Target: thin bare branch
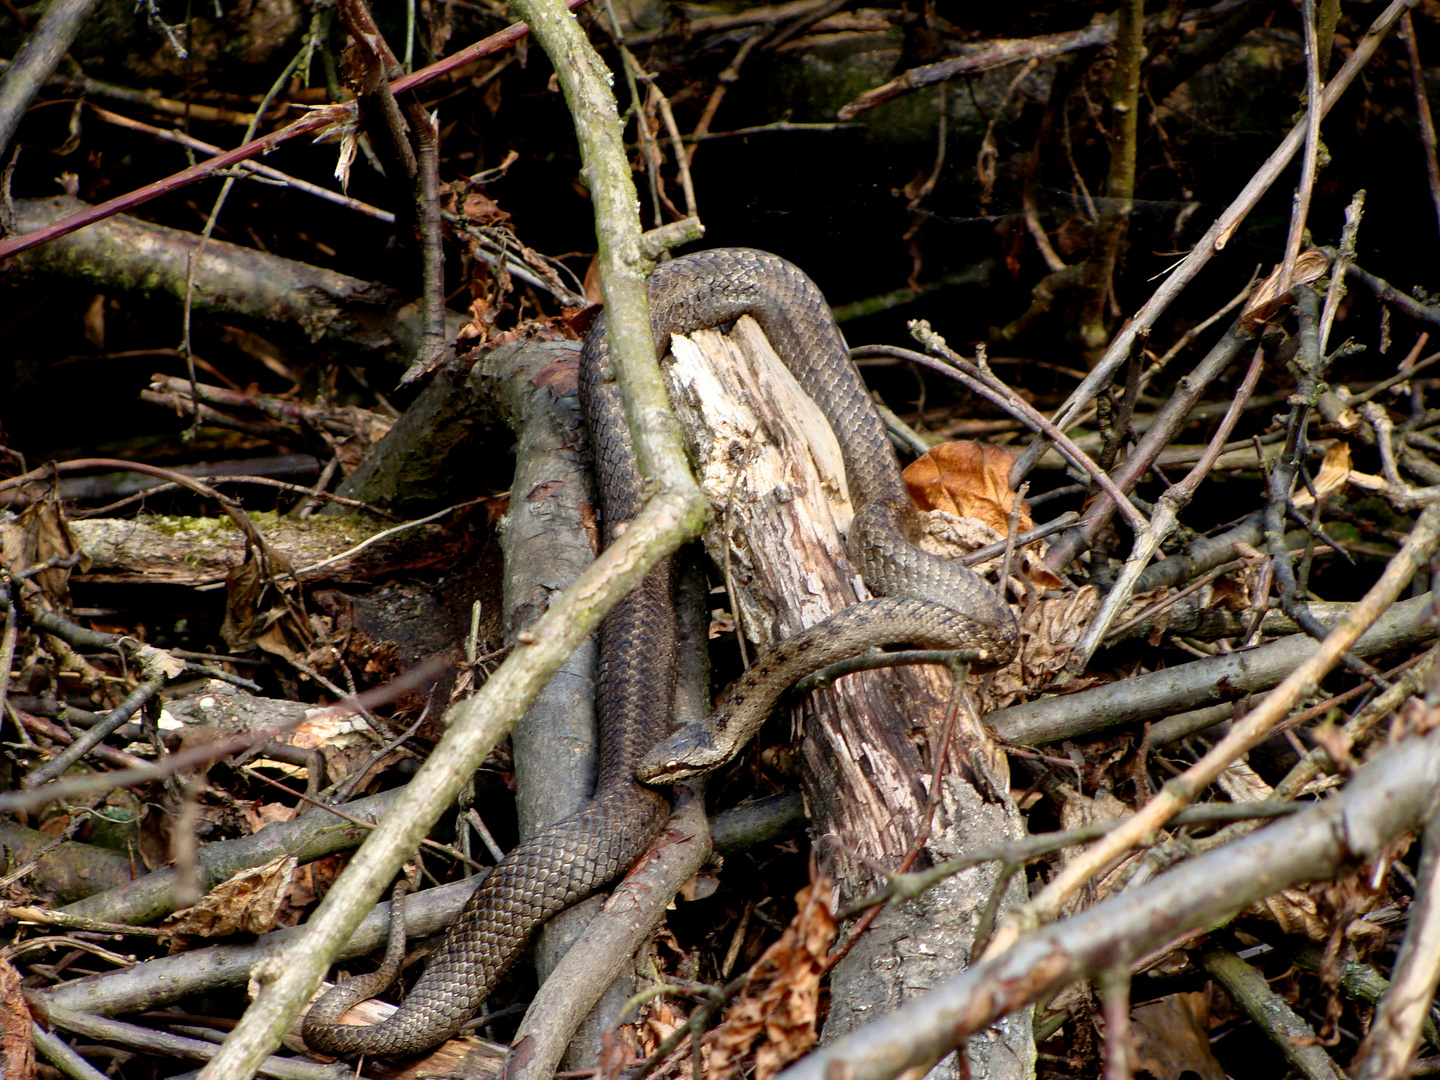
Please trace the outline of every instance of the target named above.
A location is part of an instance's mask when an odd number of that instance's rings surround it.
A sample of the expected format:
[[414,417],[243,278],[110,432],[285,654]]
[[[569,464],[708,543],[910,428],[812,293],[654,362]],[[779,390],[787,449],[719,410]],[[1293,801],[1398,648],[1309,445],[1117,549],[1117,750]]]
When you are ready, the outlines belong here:
[[[1307,121],[1300,120],[1232,202],[1138,312],[1125,323],[1091,373],[1072,392],[1052,418],[1062,430],[1071,426],[1098,391],[1111,382],[1115,371],[1130,356],[1136,336],[1149,332],[1160,316],[1210,259],[1227,245],[1230,238],[1303,144]],[[1336,76],[1326,86],[1320,102],[1321,117],[1331,109],[1375,53],[1379,45],[1404,12],[1414,7],[1419,0],[1393,0],[1370,26]],[[1012,485],[1019,483],[1050,446],[1046,440],[1036,440],[1021,456],[1012,470]]]
[[1406,588],[1418,570],[1426,565],[1440,543],[1440,505],[1432,505],[1423,512],[1401,550],[1389,563],[1381,577],[1311,655],[1189,769],[1173,779],[1131,821],[1066,866],[1033,900],[1028,911],[1003,927],[991,949],[994,954],[1010,946],[1023,928],[1053,918],[1063,905],[1105,865],[1148,837],[1190,802],[1228,766],[1269,734],[1302,695],[1311,692],[1317,683]]
[[[333,125],[354,122],[354,103],[323,107],[283,128],[165,178],[77,213],[32,232],[0,239],[0,261],[53,239],[143,204],[161,195],[183,188],[240,162],[269,153],[282,144],[300,136],[318,132]],[[529,26],[517,23],[413,74],[400,78],[390,85],[395,94],[419,88],[485,56],[512,46],[529,32]],[[581,7],[588,0],[565,0],[570,7]]]
[[1424,828],[1422,853],[1417,878],[1421,888],[1408,910],[1408,926],[1389,987],[1359,1053],[1358,1080],[1401,1080],[1413,1074],[1410,1070],[1419,1045],[1422,1028],[1432,1006],[1440,976],[1440,803]]
[[1255,900],[1290,885],[1331,876],[1359,860],[1379,856],[1391,839],[1420,825],[1433,811],[1440,766],[1440,731],[1384,749],[1336,796],[1238,842],[1191,860],[1141,886],[1113,896],[1071,918],[1022,937],[1007,952],[991,956],[927,994],[913,999],[880,1019],[827,1044],[781,1073],[780,1080],[890,1080],[910,1069],[920,1071],[1009,1012],[1068,983],[1138,959],[1194,930],[1219,924]]

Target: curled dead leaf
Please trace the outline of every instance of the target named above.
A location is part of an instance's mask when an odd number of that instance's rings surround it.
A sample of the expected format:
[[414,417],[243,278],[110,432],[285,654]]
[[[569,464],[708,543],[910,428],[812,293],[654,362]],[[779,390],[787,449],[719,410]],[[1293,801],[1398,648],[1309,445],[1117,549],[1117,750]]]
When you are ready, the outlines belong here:
[[185,663],[165,650],[143,643],[134,649],[135,656],[147,670],[152,670],[164,675],[165,679],[173,679],[185,670]]
[[507,224],[510,220],[510,214],[502,209],[496,201],[478,190],[471,189],[466,192],[463,201],[463,215],[468,222],[482,226],[499,226]]
[[1242,323],[1253,326],[1266,322],[1278,312],[1281,307],[1293,300],[1293,287],[1310,283],[1322,277],[1329,268],[1329,259],[1322,250],[1309,249],[1297,255],[1291,279],[1291,288],[1281,294],[1280,285],[1284,270],[1283,264],[1276,266],[1274,270],[1254,291],[1241,314]]
[[457,344],[464,344],[474,341],[482,345],[489,340],[499,313],[488,297],[484,296],[472,297],[467,313],[467,320],[458,333]]
[[164,928],[169,936],[223,937],[239,933],[260,935],[275,928],[278,914],[289,890],[297,865],[296,856],[280,856],[260,866],[241,871],[209,892],[191,907],[176,913],[166,920]]
[[292,573],[288,564],[278,552],[271,551],[268,558],[260,558],[252,550],[243,563],[229,571],[226,580],[226,608],[220,634],[232,650],[242,651],[256,646],[290,661],[303,660],[314,645],[314,633],[302,610],[287,599],[285,587],[276,580]]
[[34,1049],[32,1035],[32,1015],[22,992],[22,976],[7,960],[0,958],[0,1075],[7,1077],[28,1078],[35,1076]]
[[82,318],[82,331],[87,341],[97,350],[104,351],[106,324],[106,296],[102,293],[97,293],[93,297]]
[[1247,912],[1273,920],[1286,934],[1303,935],[1315,941],[1325,941],[1328,936],[1328,928],[1320,915],[1314,898],[1304,889],[1288,888],[1254,903]]
[[[958,517],[977,518],[1004,536],[1009,529],[1009,519],[1015,504],[1015,496],[1009,485],[1009,475],[1015,459],[1013,454],[1003,448],[971,441],[953,441],[935,447],[904,470],[903,476],[912,498],[921,509],[945,511]],[[1017,530],[1024,531],[1034,526],[1027,509],[1022,505]]]
[[[1006,534],[973,517],[960,517],[943,510],[930,510],[920,514],[922,531],[919,541],[920,548],[947,559],[960,559],[983,547],[1005,541]],[[1016,549],[1011,568],[1012,576],[1021,578],[1040,592],[1062,588],[1065,584],[1044,562],[1041,541]],[[984,576],[999,572],[1004,556],[997,556],[970,567],[976,572]]]
[[797,894],[798,912],[778,941],[771,945],[745,975],[745,984],[716,1034],[709,1061],[708,1076],[715,1080],[727,1080],[738,1075],[743,1060],[755,1049],[754,1080],[769,1080],[787,1064],[805,1053],[815,1042],[820,985],[836,926],[831,909],[830,881],[823,876]]
[[[1332,495],[1340,491],[1349,482],[1352,468],[1350,445],[1343,441],[1337,441],[1327,448],[1320,468],[1314,479],[1315,493],[1322,503]],[[1303,489],[1295,493],[1293,504],[1298,508],[1312,506],[1315,500],[1308,489]]]
[[1021,614],[1021,632],[1023,644],[1020,658],[989,676],[978,693],[977,705],[986,713],[1015,703],[1031,692],[1036,685],[1044,685],[1063,671],[1100,601],[1095,587],[1087,585],[1076,591],[1055,599],[1042,599],[1028,606]]
[[1132,1027],[1135,1036],[1138,1068],[1158,1080],[1180,1080],[1188,1076],[1206,1080],[1225,1080],[1225,1071],[1210,1049],[1208,997],[1202,992],[1170,995],[1132,1009]]
[[[56,492],[52,489],[42,498],[26,507],[12,523],[0,528],[0,556],[7,565],[17,570],[29,568],[50,560],[67,560],[81,552],[80,544],[71,532]],[[69,605],[68,579],[72,571],[70,566],[60,565],[40,571],[28,580],[21,595],[32,596],[37,586],[53,610],[62,611]],[[82,572],[89,566],[89,558],[81,553],[78,565]]]
[[370,449],[387,435],[394,423],[390,417],[361,408],[350,407],[340,412],[353,425],[352,434],[335,440],[333,446],[344,476],[350,476],[369,453]]

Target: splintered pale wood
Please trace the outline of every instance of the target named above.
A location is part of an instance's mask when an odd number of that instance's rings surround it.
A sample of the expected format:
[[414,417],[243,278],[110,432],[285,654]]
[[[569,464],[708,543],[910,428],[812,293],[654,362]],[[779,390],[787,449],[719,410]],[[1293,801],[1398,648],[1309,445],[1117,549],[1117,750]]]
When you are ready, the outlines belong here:
[[[710,331],[675,340],[666,371],[672,401],[695,451],[697,477],[717,513],[704,541],[717,565],[730,572],[743,632],[764,647],[869,596],[848,557],[843,537],[852,515],[840,454],[828,425],[774,353],[755,322],[744,317],[729,336]],[[896,869],[925,826],[930,769],[918,745],[938,739],[951,694],[949,676],[936,666],[859,672],[807,697],[801,710],[800,771],[815,836],[833,839],[819,845],[819,855],[832,866],[842,904],[860,898],[877,883],[874,866]],[[960,875],[901,909],[887,909],[832,975],[832,1004],[824,1037],[840,1034],[946,979],[965,963],[979,913],[996,882],[989,866]],[[1011,839],[1024,831],[1007,797],[1008,778],[996,775],[977,722],[962,715],[925,859],[938,861],[980,845]],[[1026,1009],[970,1045],[970,1076],[1008,1079],[1030,1075],[1034,1056]],[[1012,887],[1006,905],[1023,897]],[[952,1064],[938,1075],[959,1075]]]
[[[852,516],[839,450],[827,423],[772,351],[754,321],[742,319],[732,339],[711,331],[675,341],[675,362],[668,367],[672,396],[696,451],[699,479],[717,514],[705,542],[718,567],[729,566],[743,631],[762,648],[869,596],[847,556],[842,535]],[[840,680],[831,690],[811,695],[805,706],[803,751],[810,808],[821,832],[834,832],[858,856],[891,866],[908,849],[924,816],[926,802],[919,755],[907,735],[949,698],[944,676],[928,672],[865,672]],[[846,874],[852,890],[868,888],[873,875],[857,864]],[[898,708],[897,693],[913,706],[908,716]]]
[[[739,323],[734,339],[713,331],[675,340],[674,362],[666,366],[672,397],[697,456],[697,475],[718,516],[705,541],[718,566],[730,567],[747,636],[765,646],[867,595],[849,562],[841,537],[853,517],[840,451],[826,420],[772,351],[752,319]],[[728,539],[734,548],[727,561],[723,540]]]

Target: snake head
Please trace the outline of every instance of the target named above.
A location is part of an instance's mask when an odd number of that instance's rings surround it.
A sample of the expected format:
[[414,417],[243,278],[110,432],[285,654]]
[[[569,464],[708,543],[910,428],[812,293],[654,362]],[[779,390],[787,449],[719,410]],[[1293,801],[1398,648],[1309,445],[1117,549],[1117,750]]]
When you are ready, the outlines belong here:
[[655,746],[640,762],[636,770],[636,777],[643,783],[660,785],[676,783],[702,775],[720,766],[734,756],[734,751],[718,746],[711,731],[701,724],[691,724],[680,729],[668,738]]

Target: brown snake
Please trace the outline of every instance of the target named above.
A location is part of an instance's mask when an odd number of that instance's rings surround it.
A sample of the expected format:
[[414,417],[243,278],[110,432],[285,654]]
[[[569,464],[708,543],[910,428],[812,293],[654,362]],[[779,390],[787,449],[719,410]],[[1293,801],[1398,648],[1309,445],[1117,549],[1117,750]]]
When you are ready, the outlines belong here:
[[[850,538],[851,556],[871,590],[885,597],[853,606],[777,645],[731,687],[703,730],[684,730],[667,743],[677,660],[670,559],[658,565],[603,623],[596,709],[601,719],[601,759],[596,794],[587,807],[515,847],[484,879],[399,1011],[374,1026],[340,1025],[336,1020],[351,1004],[382,989],[363,979],[340,985],[309,1011],[303,1033],[310,1047],[335,1055],[417,1052],[455,1034],[471,1017],[541,923],[622,874],[654,841],[670,812],[666,796],[636,780],[637,765],[653,783],[695,774],[722,763],[762,721],[790,682],[829,663],[887,643],[980,650],[986,664],[1007,663],[1017,649],[1018,631],[1011,612],[981,577],[915,547],[916,515],[900,475],[898,461],[821,292],[801,270],[776,256],[742,248],[688,254],[657,269],[648,286],[656,352],[666,353],[671,335],[716,327],[749,313],[827,419],[837,435],[856,512]],[[641,483],[616,386],[609,376],[603,315],[587,338],[581,360],[581,399],[590,435],[607,544],[641,509]]]

